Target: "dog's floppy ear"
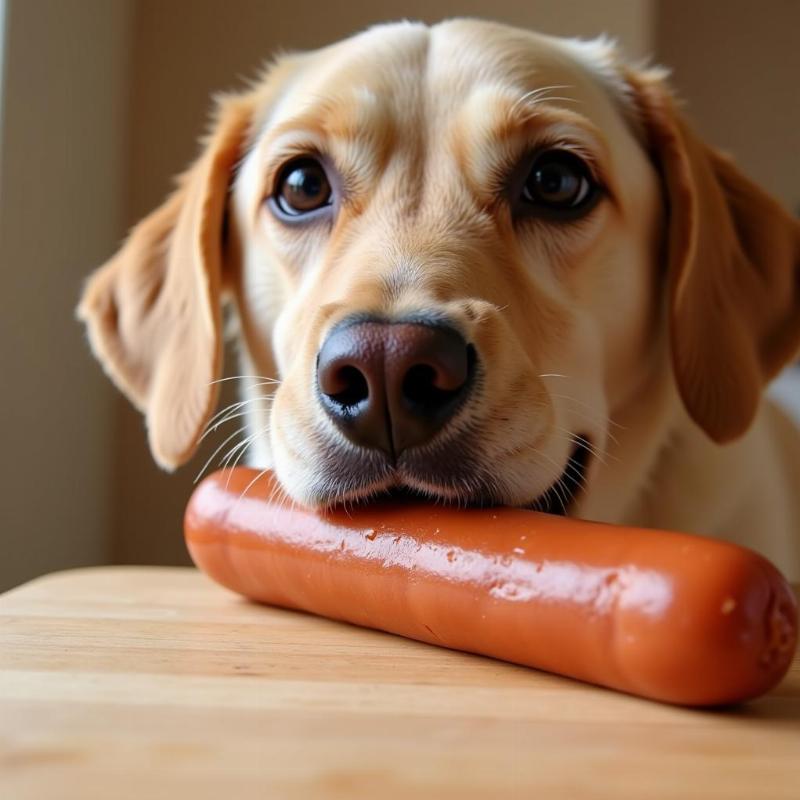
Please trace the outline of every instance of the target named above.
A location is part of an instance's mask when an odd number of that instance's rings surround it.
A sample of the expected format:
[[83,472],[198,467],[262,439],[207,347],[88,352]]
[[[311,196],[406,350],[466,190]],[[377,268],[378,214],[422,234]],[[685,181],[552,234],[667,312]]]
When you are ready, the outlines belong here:
[[225,211],[231,175],[251,126],[254,100],[251,94],[220,99],[213,128],[200,157],[180,179],[177,190],[157,209],[135,227],[120,251],[88,279],[78,310],[79,317],[86,322],[92,350],[119,388],[146,414],[150,447],[157,462],[168,470],[186,461],[195,451],[199,435],[215,407],[222,358],[221,311]]
[[800,223],[742,173],[725,157],[702,142],[683,119],[660,73],[630,72],[626,77],[632,87],[654,159],[662,175],[668,207],[667,235],[670,333],[674,371],[683,401],[692,418],[713,440],[722,443],[742,435],[754,418],[764,386],[796,354],[800,343]]

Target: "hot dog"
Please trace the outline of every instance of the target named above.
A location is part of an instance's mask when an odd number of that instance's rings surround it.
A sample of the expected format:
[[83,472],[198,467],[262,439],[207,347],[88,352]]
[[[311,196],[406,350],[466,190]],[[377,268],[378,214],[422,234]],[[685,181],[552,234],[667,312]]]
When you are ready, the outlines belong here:
[[459,510],[431,505],[382,504],[323,514],[271,500],[277,489],[273,478],[243,467],[211,475],[196,488],[185,513],[185,538],[197,567],[223,585],[254,600],[382,630],[441,646],[487,655],[665,702],[701,706],[735,703],[755,697],[774,687],[788,670],[797,642],[797,603],[786,581],[772,564],[754,552],[729,543],[686,534],[605,525],[509,508]]

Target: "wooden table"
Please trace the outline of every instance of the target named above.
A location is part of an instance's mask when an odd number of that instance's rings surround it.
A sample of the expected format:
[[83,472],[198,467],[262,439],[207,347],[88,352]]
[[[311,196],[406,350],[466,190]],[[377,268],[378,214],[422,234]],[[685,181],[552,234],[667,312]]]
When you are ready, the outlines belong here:
[[605,799],[685,798],[800,799],[800,664],[798,660],[779,690],[734,712],[700,712],[664,706],[484,658],[449,651],[296,613],[251,605],[215,585],[192,569],[101,568],[48,575],[0,597],[0,796],[4,800],[201,798],[480,798]]

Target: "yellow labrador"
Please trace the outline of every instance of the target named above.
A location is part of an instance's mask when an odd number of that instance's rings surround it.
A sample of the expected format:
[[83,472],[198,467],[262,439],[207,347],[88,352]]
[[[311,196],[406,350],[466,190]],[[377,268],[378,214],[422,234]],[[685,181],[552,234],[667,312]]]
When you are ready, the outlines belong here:
[[80,308],[94,351],[116,383],[146,413],[151,449],[160,465],[171,469],[190,458],[217,404],[225,303],[238,321],[251,464],[274,469],[289,496],[307,505],[356,502],[386,491],[408,491],[459,503],[498,503],[541,508],[607,521],[681,529],[732,539],[762,551],[793,577],[800,578],[800,435],[762,392],[800,347],[800,224],[691,131],[659,71],[628,67],[609,43],[552,38],[487,22],[451,21],[434,26],[405,23],[380,26],[320,51],[281,58],[251,90],[221,99],[204,151],[167,202],[136,227],[119,253],[90,278]]

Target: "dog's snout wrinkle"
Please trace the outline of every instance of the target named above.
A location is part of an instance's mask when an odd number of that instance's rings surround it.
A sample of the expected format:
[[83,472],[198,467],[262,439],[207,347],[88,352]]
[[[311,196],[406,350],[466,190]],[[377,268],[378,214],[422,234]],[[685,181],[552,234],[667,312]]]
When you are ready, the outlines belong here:
[[393,462],[403,451],[429,442],[454,414],[468,392],[476,360],[475,351],[456,330],[446,325],[404,321],[394,322],[362,321],[335,327],[323,345],[317,358],[317,379],[321,404],[338,429],[354,444],[384,451]]

